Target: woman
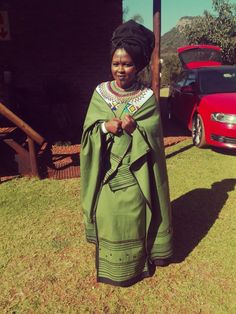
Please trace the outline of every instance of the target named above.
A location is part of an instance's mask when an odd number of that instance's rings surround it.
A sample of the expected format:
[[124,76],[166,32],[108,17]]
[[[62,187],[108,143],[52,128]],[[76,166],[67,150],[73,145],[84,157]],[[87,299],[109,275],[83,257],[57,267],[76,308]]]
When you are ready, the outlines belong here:
[[85,121],[82,139],[81,161],[82,205],[84,211],[87,240],[96,244],[96,257],[97,281],[120,286],[129,286],[146,277],[153,276],[156,267],[172,255],[172,234],[169,195],[160,113],[152,90],[140,85],[137,81],[137,74],[149,63],[154,45],[154,36],[151,31],[131,20],[119,26],[115,31],[112,38],[111,69],[115,81],[101,83],[94,92],[89,107]]

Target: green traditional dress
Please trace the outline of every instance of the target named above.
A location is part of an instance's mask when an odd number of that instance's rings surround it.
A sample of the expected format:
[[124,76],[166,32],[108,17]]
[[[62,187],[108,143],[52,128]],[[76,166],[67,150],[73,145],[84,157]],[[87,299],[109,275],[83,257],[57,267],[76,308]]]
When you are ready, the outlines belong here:
[[[120,286],[130,286],[145,277],[152,276],[155,270],[155,260],[169,258],[172,254],[172,232],[168,182],[163,142],[163,137],[159,111],[152,90],[147,88],[136,85],[125,91],[118,88],[114,81],[100,84],[93,93],[85,121],[82,139],[81,160],[82,204],[84,215],[87,240],[96,244],[96,255],[97,281]],[[101,129],[101,123],[116,117],[121,119],[127,113],[133,116],[138,125],[131,136],[125,132],[118,136],[103,133]]]

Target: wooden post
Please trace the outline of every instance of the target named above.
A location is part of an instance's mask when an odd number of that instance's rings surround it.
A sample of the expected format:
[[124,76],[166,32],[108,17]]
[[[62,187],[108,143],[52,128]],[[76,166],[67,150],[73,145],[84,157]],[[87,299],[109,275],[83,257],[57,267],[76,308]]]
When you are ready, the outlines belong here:
[[29,153],[30,163],[31,167],[32,175],[35,176],[39,177],[38,167],[37,164],[37,160],[35,150],[35,145],[33,140],[28,136],[28,141]]
[[153,0],[153,30],[155,37],[155,46],[152,57],[152,88],[159,103],[160,97],[160,53],[161,33],[161,0]]

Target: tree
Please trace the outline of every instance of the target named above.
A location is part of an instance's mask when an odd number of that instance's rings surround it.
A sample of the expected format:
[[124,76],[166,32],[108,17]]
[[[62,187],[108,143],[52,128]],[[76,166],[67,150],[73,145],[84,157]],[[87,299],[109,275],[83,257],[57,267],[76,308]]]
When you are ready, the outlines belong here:
[[140,14],[136,14],[132,17],[130,18],[140,24],[143,24],[144,22],[144,21],[141,15]]
[[[131,19],[137,22],[138,23],[143,24],[144,22],[144,21],[143,17],[139,14],[136,14],[129,18],[130,19]],[[126,6],[123,10],[123,22],[126,22],[128,19],[129,12],[129,8]]]
[[161,86],[164,87],[170,85],[171,81],[175,80],[177,76],[180,72],[181,68],[181,64],[177,54],[171,53],[169,54],[167,54],[163,55],[163,62],[161,66]]
[[199,16],[194,19],[191,24],[187,24],[184,28],[184,32],[186,37],[189,44],[211,44],[220,46],[222,49],[222,54],[223,62],[227,64],[231,64],[235,63],[236,55],[235,45],[236,39],[236,5],[229,2],[229,0],[212,0],[212,4],[213,10],[217,13],[213,14],[207,11],[204,11],[203,16]]

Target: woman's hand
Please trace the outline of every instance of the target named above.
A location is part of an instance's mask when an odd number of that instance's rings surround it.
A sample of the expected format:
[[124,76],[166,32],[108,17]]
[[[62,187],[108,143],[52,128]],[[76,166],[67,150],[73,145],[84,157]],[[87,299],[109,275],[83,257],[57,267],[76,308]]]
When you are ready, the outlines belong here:
[[128,134],[132,134],[136,128],[136,124],[135,120],[131,116],[127,114],[128,115],[125,115],[121,125],[122,129],[126,131]]
[[121,120],[117,118],[114,118],[110,120],[105,122],[105,127],[109,133],[111,133],[115,135],[119,135],[122,131],[122,122]]

